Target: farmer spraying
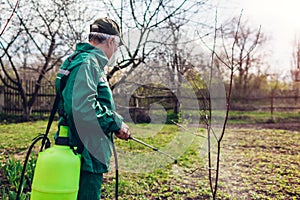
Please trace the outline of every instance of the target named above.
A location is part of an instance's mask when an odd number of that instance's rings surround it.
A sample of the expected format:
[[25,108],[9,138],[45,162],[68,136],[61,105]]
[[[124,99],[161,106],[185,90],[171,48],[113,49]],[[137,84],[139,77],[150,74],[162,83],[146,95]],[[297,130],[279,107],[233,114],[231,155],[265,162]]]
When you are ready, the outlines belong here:
[[[103,69],[118,49],[123,43],[120,36],[120,29],[116,22],[108,18],[100,18],[90,25],[89,43],[77,43],[75,51],[62,65],[58,73],[56,81],[56,93],[61,97],[58,105],[59,119],[58,130],[55,140],[56,144],[67,144],[73,148],[75,152],[81,155],[81,164],[80,173],[79,190],[77,199],[82,200],[99,200],[101,196],[101,188],[103,177],[103,173],[108,172],[110,168],[111,149],[113,144],[113,136],[114,132],[118,138],[126,140],[130,137],[129,128],[123,121],[122,117],[115,112],[115,106],[110,88]],[[67,137],[61,137],[61,132],[67,132]]]
[[[37,142],[42,140],[42,144],[37,160],[32,183],[31,200],[51,200],[55,199],[60,200],[99,200],[101,197],[101,189],[103,177],[103,173],[108,172],[110,168],[110,161],[112,149],[115,157],[116,173],[116,185],[115,196],[118,200],[118,162],[116,150],[113,144],[113,136],[114,132],[118,138],[126,140],[130,139],[174,160],[175,164],[178,162],[176,158],[146,143],[131,136],[129,132],[129,127],[123,122],[123,118],[115,111],[115,106],[110,88],[104,72],[104,68],[112,59],[122,42],[118,25],[112,20],[108,18],[100,18],[90,25],[89,43],[78,43],[75,50],[65,61],[60,68],[56,78],[56,95],[50,115],[45,133],[39,135],[34,139],[28,150],[24,164],[17,196],[17,200],[19,200],[22,188],[26,166],[31,152]],[[58,110],[59,115],[58,130],[55,136],[55,144],[52,148],[48,134],[55,115]]]

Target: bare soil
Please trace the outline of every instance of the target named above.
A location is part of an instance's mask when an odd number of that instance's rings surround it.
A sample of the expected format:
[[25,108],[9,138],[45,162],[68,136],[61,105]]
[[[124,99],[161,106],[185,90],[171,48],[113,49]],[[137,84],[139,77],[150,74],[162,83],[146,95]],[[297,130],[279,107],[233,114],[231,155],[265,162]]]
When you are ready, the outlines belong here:
[[221,167],[221,181],[223,182],[222,191],[226,191],[230,195],[230,199],[286,199],[284,200],[300,199],[300,123],[294,122],[282,122],[280,123],[270,123],[238,125],[228,125],[228,131],[225,135],[223,143]]

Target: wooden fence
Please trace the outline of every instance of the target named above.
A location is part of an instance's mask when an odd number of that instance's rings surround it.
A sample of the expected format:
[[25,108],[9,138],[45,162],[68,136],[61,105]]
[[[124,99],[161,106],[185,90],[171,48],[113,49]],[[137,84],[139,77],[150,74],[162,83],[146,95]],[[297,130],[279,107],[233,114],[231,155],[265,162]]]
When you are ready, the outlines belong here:
[[[21,95],[19,91],[12,89],[8,87],[1,86],[0,91],[0,111],[5,114],[18,116],[23,114],[23,109]],[[51,112],[52,106],[55,96],[55,89],[53,85],[49,84],[45,84],[41,86],[39,91],[36,97],[36,99],[32,108],[32,114],[35,115],[47,115]],[[33,95],[33,93],[35,85],[35,81],[31,80],[27,80],[22,83],[22,84],[26,92],[26,97],[28,101]],[[6,82],[13,87],[13,83],[7,80]]]
[[[289,94],[296,94],[293,91],[284,93],[287,95],[274,94],[266,94],[265,96],[241,98],[231,99],[231,110],[235,110],[254,111],[258,110],[263,111],[268,111],[272,112],[277,111],[300,111],[300,96],[296,95],[288,95]],[[146,113],[147,111],[148,105],[145,105],[145,102],[151,103],[156,102],[162,103],[163,107],[167,110],[174,110],[175,100],[176,102],[176,97],[172,95],[166,93],[165,96],[161,94],[156,96],[152,94],[151,97],[145,99],[145,96],[141,97],[133,95],[128,109],[134,118],[146,109]],[[21,98],[19,92],[8,88],[9,87],[0,86],[0,112],[5,114],[18,116],[22,115],[22,103]],[[55,96],[55,89],[53,85],[49,84],[44,84],[40,89],[33,107],[32,113],[36,116],[41,115],[41,116],[46,115],[50,113]],[[31,81],[27,81],[23,84],[26,89],[26,95],[28,99],[32,97],[32,93],[34,89],[35,82]],[[199,97],[198,101],[199,103],[199,107],[201,107],[201,103],[205,100]]]

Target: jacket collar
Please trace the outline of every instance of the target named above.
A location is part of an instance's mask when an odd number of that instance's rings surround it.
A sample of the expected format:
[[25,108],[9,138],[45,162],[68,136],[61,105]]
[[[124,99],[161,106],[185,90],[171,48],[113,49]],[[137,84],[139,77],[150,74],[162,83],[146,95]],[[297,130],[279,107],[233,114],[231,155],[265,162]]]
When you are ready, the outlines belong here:
[[102,50],[94,46],[89,43],[79,43],[77,44],[76,45],[76,51],[80,51],[88,53],[90,53],[94,54],[96,58],[98,61],[102,66],[103,67],[107,64],[108,60],[108,59]]

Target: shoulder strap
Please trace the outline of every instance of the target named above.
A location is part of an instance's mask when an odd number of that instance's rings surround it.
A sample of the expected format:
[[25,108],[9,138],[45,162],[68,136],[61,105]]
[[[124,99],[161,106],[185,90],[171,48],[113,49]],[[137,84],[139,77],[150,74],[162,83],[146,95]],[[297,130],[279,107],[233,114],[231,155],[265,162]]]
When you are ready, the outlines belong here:
[[[59,88],[60,86],[59,91],[61,98],[62,98],[61,94],[66,85],[67,78],[68,76],[74,68],[70,68],[72,69],[67,70],[69,69],[59,69],[58,73],[64,75],[59,79],[61,79],[60,81]],[[73,60],[77,57],[77,55],[81,53],[83,51],[78,51],[76,52],[67,59],[69,63],[68,62],[68,66],[70,65]]]
[[[51,125],[54,119],[56,111],[57,111],[59,102],[60,102],[61,98],[61,94],[60,94],[56,94],[56,95],[52,108],[48,121],[47,126],[45,133],[43,137],[42,143],[41,150],[43,149],[46,141],[47,141],[49,132],[51,127]],[[63,73],[65,75],[60,79],[62,79],[60,82],[60,93],[61,93],[64,88],[65,87],[68,76],[72,70],[64,70],[60,69],[59,72],[59,73]],[[70,66],[71,61],[75,59],[75,57],[82,51],[78,51],[68,58],[69,64]],[[44,147],[47,148],[51,145],[49,144],[48,144]]]

